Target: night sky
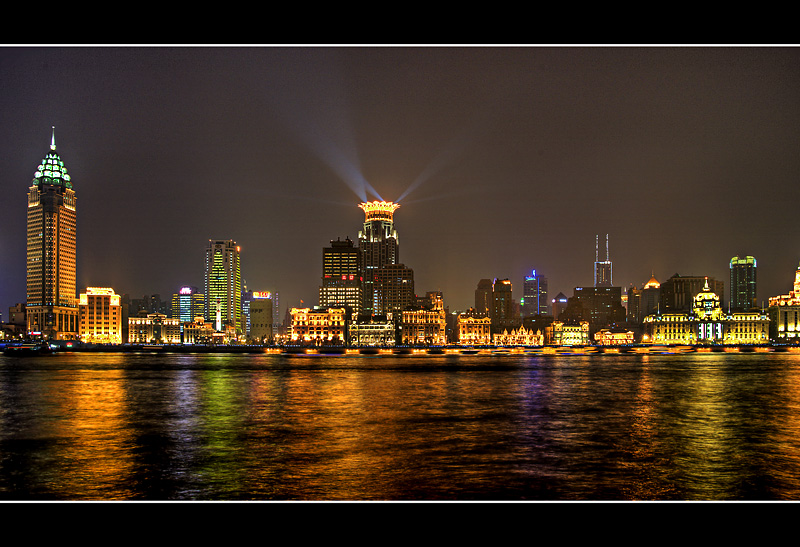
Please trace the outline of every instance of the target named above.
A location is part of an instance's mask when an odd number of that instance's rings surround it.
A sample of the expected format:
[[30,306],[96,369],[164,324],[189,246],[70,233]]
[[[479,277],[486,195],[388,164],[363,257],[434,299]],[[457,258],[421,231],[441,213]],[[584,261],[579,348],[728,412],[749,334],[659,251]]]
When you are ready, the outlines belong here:
[[25,301],[26,194],[38,164],[48,152],[53,125],[58,151],[71,175],[78,198],[78,287],[109,286],[134,298],[156,293],[166,299],[182,285],[202,286],[204,253],[209,239],[234,239],[241,246],[243,276],[249,289],[280,292],[281,307],[318,304],[322,249],[332,239],[357,238],[364,216],[357,203],[379,198],[401,202],[395,216],[401,262],[414,269],[416,293],[441,289],[451,312],[473,306],[475,287],[481,278],[510,278],[520,298],[524,276],[534,269],[548,277],[550,297],[592,284],[596,235],[609,234],[615,286],[643,285],[653,273],[662,283],[673,274],[714,276],[729,285],[728,262],[733,255],[754,255],[758,261],[758,300],[790,291],[799,258],[798,181],[800,170],[800,49],[793,47],[282,47],[0,47],[0,171],[2,175],[0,250],[0,310],[7,321],[9,305]]

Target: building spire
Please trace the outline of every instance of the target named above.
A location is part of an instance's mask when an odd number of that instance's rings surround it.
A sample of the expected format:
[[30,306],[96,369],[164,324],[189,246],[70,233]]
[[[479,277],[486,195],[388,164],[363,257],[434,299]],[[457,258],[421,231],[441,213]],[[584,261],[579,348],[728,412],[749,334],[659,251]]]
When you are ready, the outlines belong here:
[[56,149],[55,138],[54,130],[54,126],[52,126],[52,133],[51,144],[50,146],[51,150],[55,150]]

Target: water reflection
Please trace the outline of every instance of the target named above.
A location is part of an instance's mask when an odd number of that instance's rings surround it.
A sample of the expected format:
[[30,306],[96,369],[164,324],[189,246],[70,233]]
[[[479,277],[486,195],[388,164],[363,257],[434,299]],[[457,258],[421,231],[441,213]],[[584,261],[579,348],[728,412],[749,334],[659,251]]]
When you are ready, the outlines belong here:
[[800,358],[792,354],[706,354],[676,355],[356,357],[292,357],[277,355],[224,355],[66,354],[30,360],[4,358],[0,363],[0,494],[3,499],[116,499],[487,500],[684,500],[797,499],[800,494]]

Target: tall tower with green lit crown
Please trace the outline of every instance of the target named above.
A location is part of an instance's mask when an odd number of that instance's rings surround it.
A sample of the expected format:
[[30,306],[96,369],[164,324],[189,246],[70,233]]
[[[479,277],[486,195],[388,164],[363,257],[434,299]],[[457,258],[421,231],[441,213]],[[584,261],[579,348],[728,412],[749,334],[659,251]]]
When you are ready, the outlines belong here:
[[76,339],[78,331],[78,307],[76,285],[76,197],[71,178],[61,158],[57,152],[53,127],[50,150],[39,165],[28,192],[27,209],[27,274],[26,293],[27,332],[48,339]]

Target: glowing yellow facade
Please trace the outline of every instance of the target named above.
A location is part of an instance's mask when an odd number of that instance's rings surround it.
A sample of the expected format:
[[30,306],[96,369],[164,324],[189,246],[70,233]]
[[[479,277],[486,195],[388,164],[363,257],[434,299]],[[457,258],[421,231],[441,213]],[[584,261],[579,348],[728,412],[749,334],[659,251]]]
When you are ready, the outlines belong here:
[[730,345],[747,344],[761,344],[769,342],[769,319],[764,311],[756,311],[727,313],[721,308],[719,295],[709,289],[707,279],[704,289],[694,297],[691,312],[661,313],[648,315],[643,321],[644,331],[642,342],[656,344],[726,344]]
[[580,346],[589,344],[589,321],[582,321],[576,324],[570,324],[560,321],[554,321],[548,328],[548,342],[555,345],[570,346]]
[[311,342],[344,344],[346,340],[346,308],[330,308],[320,309],[300,308],[292,308],[290,312],[291,316],[291,341],[296,343]]
[[141,317],[133,317],[129,318],[128,325],[129,334],[128,341],[134,344],[181,344],[181,335],[180,320],[173,318],[167,318],[165,314],[154,313]]
[[475,313],[469,313],[460,314],[457,319],[458,339],[458,343],[462,345],[490,345],[492,342],[491,329],[491,318],[488,316],[480,316]]
[[800,340],[800,264],[795,273],[795,278],[793,288],[789,293],[769,298],[769,306],[768,311],[770,318],[770,337],[775,341],[784,342],[791,341],[795,342]]
[[513,329],[509,332],[506,328],[502,333],[494,335],[494,344],[497,346],[542,346],[544,343],[544,337],[541,331],[526,330],[524,326],[521,326],[517,329]]
[[443,345],[447,344],[446,333],[446,318],[443,301],[440,293],[430,293],[431,306],[417,309],[407,309],[402,311],[402,343],[412,345]]
[[38,168],[28,192],[27,217],[27,295],[26,300],[27,332],[52,339],[74,339],[78,337],[79,326],[76,288],[76,197],[71,180],[64,163],[56,152],[54,135],[50,147],[51,151],[44,158]]
[[112,288],[88,287],[85,293],[80,294],[78,307],[79,311],[79,335],[82,342],[98,344],[122,344],[122,308],[120,302],[120,296],[116,294]]

